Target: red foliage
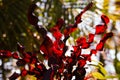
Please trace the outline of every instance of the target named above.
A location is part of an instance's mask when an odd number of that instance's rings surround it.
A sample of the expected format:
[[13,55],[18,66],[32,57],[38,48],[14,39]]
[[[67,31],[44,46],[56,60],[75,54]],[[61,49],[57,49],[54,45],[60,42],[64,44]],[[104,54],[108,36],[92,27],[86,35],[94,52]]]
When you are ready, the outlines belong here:
[[18,53],[16,52],[15,51],[12,55],[13,58],[18,59],[19,59]]
[[[18,60],[17,61],[16,63],[18,67],[19,66],[22,67],[21,72],[21,74],[14,73],[13,75],[9,77],[10,80],[14,80],[18,78],[20,76],[26,76],[27,74],[32,75],[34,75],[37,79],[46,80],[54,80],[54,74],[60,80],[61,80],[62,76],[64,76],[64,79],[62,80],[71,80],[73,75],[74,76],[77,78],[74,80],[83,80],[85,76],[86,72],[85,68],[83,67],[86,65],[86,61],[91,61],[91,55],[97,53],[97,51],[102,51],[106,40],[114,35],[112,34],[114,33],[105,33],[109,19],[107,16],[103,15],[102,14],[101,18],[104,23],[103,25],[96,25],[95,30],[96,30],[95,34],[90,33],[88,36],[88,40],[86,37],[80,37],[76,39],[76,45],[73,46],[73,50],[71,50],[71,56],[65,56],[65,54],[68,49],[67,45],[66,44],[66,40],[69,38],[70,34],[76,30],[77,30],[77,24],[81,22],[81,18],[84,12],[85,12],[89,9],[90,9],[93,4],[92,2],[88,4],[88,5],[81,13],[77,15],[75,19],[77,21],[72,25],[70,25],[63,30],[63,34],[61,31],[61,29],[64,23],[64,21],[63,19],[59,19],[56,23],[56,25],[49,30],[52,34],[55,39],[55,41],[53,41],[47,36],[47,32],[44,28],[37,25],[38,19],[35,15],[31,14],[33,13],[35,8],[36,8],[36,5],[34,4],[31,5],[28,11],[28,20],[30,23],[30,24],[34,25],[37,30],[43,35],[44,41],[41,43],[40,48],[39,48],[42,53],[43,57],[48,60],[48,66],[51,68],[47,69],[46,67],[43,63],[43,62],[38,59],[37,53],[27,52],[25,52],[25,47],[18,43],[17,46],[18,53],[16,52],[13,53],[13,54],[9,51],[4,50],[0,50],[0,57],[7,58],[12,57]],[[91,45],[90,45],[94,40],[94,36],[99,34],[103,34],[103,36],[99,43],[97,44],[96,49],[92,49],[90,50],[90,54],[81,54],[81,50],[84,49],[90,48]],[[27,70],[24,68],[26,64],[27,65],[29,66],[29,69]],[[76,66],[76,68],[73,72],[73,66]],[[61,37],[64,36],[64,38],[62,41]],[[20,56],[17,54],[21,54]]]
[[96,25],[96,32],[94,33],[99,34],[101,34],[105,32],[107,28],[105,25]]
[[96,47],[96,50],[101,51],[103,50],[104,44],[102,41],[98,43]]
[[89,36],[88,43],[92,43],[94,40],[94,34],[90,33]]
[[109,18],[105,15],[101,15],[101,18],[103,22],[107,25],[109,22]]

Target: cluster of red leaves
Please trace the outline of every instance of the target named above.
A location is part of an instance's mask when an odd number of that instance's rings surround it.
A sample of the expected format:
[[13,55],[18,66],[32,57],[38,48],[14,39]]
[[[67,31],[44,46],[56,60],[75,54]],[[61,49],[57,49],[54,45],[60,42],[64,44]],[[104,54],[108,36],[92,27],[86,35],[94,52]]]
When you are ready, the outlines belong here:
[[[47,35],[47,31],[43,28],[42,27],[37,25],[38,19],[37,17],[32,14],[34,10],[36,7],[35,3],[31,5],[29,10],[28,13],[28,19],[31,24],[34,25],[37,30],[43,35],[44,39],[44,40],[40,46],[40,52],[41,50],[44,54],[43,55],[48,61],[48,66],[51,68],[47,69],[46,67],[37,57],[37,53],[27,52],[24,51],[24,47],[22,45],[18,44],[18,52],[11,53],[10,51],[0,50],[0,57],[2,57],[7,58],[12,57],[15,59],[17,59],[17,63],[16,61],[17,66],[22,66],[21,73],[19,74],[15,72],[14,74],[9,77],[10,80],[14,80],[20,76],[26,76],[27,74],[32,75],[33,75],[39,80],[54,80],[54,77],[56,77],[56,79],[61,80],[63,77],[64,79],[62,80],[71,80],[73,76],[75,76],[75,80],[83,80],[85,76],[86,72],[85,68],[83,67],[86,65],[86,61],[91,61],[91,55],[97,53],[97,51],[102,51],[106,40],[110,37],[113,36],[113,33],[105,33],[105,32],[107,28],[107,24],[109,23],[109,19],[107,16],[103,15],[101,17],[103,24],[101,25],[96,25],[95,30],[96,30],[95,34],[92,34],[91,33],[88,35],[88,39],[84,37],[80,37],[76,40],[76,44],[77,45],[73,46],[73,50],[71,50],[71,56],[65,56],[66,51],[68,50],[68,46],[66,46],[66,41],[69,37],[71,33],[75,31],[77,28],[77,24],[81,22],[82,22],[81,17],[85,11],[89,9],[92,5],[94,3],[89,3],[87,7],[79,14],[77,15],[75,19],[75,23],[72,25],[70,25],[64,29],[63,33],[62,34],[61,29],[64,23],[64,20],[59,18],[56,24],[56,25],[49,30],[51,32],[55,39],[55,41],[52,41]],[[98,44],[97,43],[96,49],[91,49],[90,54],[81,54],[82,49],[86,49],[89,48],[91,43],[93,43],[95,35],[99,35],[102,34],[104,35]],[[26,70],[25,65],[29,65],[29,69],[27,69]],[[64,36],[64,39],[61,39],[62,36]],[[74,70],[73,66],[77,66],[76,67]],[[19,54],[20,53],[22,54]]]

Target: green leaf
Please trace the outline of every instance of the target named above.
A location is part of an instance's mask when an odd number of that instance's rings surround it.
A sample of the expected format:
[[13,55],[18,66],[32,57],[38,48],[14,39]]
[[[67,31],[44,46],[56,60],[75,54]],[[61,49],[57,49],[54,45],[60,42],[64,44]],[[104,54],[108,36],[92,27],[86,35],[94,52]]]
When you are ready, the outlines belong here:
[[100,64],[98,65],[100,68],[100,70],[103,75],[106,75],[107,73],[107,72],[104,67]]
[[105,78],[101,73],[97,72],[92,72],[92,74],[94,78],[104,80]]
[[[103,63],[102,62],[98,62],[97,61],[98,65],[92,64],[90,65],[94,66],[99,69],[101,73],[105,76],[107,73],[107,72],[103,66]],[[94,62],[96,62],[95,60]]]

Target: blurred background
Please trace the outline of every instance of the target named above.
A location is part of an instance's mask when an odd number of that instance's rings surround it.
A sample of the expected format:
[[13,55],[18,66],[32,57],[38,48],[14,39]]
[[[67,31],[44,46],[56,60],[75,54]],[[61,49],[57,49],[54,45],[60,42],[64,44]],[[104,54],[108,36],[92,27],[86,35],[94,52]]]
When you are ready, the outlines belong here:
[[[120,80],[120,32],[120,0],[0,0],[0,50],[8,50],[13,51],[13,52],[17,50],[17,42],[18,42],[25,46],[26,50],[26,51],[30,51],[33,52],[39,50],[39,45],[41,44],[42,40],[41,36],[40,35],[31,24],[30,25],[27,19],[27,13],[29,5],[33,2],[39,7],[35,10],[35,15],[38,16],[39,20],[38,24],[41,25],[47,29],[48,29],[54,26],[57,20],[57,19],[62,18],[66,21],[65,22],[64,28],[65,27],[69,24],[70,24],[74,23],[74,19],[76,15],[80,13],[88,3],[92,1],[94,2],[94,6],[89,10],[82,16],[83,21],[79,26],[79,31],[77,31],[70,35],[73,37],[70,39],[69,44],[74,44],[74,39],[75,39],[79,36],[87,36],[90,32],[95,33],[92,30],[96,24],[100,23],[100,15],[103,14],[107,15],[110,19],[110,23],[108,25],[107,33],[108,32],[112,31],[115,35],[106,42],[104,51],[100,52],[100,53],[96,59],[104,64],[104,67],[107,71],[110,78],[107,80]],[[18,69],[16,68],[13,59],[4,59],[4,61],[1,57],[0,62],[0,80],[6,80],[10,73],[14,72],[14,71]]]

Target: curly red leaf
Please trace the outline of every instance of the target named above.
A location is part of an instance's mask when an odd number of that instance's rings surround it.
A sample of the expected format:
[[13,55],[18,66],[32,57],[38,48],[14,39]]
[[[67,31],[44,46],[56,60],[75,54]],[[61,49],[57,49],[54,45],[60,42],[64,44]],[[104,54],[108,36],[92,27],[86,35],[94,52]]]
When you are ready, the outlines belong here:
[[97,45],[96,48],[96,50],[101,51],[103,50],[104,44],[101,40]]
[[94,33],[99,34],[100,34],[104,33],[107,28],[105,25],[96,25],[96,32]]
[[109,23],[109,18],[105,15],[101,15],[101,18],[104,23],[107,24]]

